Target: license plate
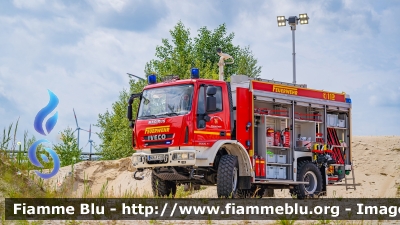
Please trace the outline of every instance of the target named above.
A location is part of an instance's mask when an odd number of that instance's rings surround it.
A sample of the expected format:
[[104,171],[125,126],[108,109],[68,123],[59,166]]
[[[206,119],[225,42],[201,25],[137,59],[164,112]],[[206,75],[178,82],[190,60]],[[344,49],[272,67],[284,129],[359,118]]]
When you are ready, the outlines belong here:
[[149,155],[148,157],[148,161],[165,160],[163,159],[165,159],[165,155],[163,154],[159,155]]

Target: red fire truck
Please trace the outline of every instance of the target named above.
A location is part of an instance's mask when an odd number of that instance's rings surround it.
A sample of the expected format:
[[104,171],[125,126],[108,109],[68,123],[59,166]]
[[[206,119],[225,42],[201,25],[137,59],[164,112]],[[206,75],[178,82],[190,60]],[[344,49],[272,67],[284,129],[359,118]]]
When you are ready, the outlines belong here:
[[[336,185],[345,181],[352,175],[354,184],[354,173],[352,169],[351,150],[351,100],[348,94],[310,89],[305,85],[250,78],[243,75],[232,76],[230,81],[203,79],[199,78],[199,70],[194,68],[190,79],[181,80],[176,77],[171,77],[160,82],[155,75],[148,76],[148,84],[141,93],[131,95],[128,105],[128,118],[131,122],[132,134],[132,146],[136,151],[132,157],[132,163],[139,173],[146,169],[152,170],[152,190],[158,196],[175,195],[177,185],[187,184],[198,185],[216,185],[218,197],[274,196],[274,189],[289,189],[291,194],[300,199],[325,195],[329,185]],[[133,120],[132,103],[136,97],[140,102],[135,121]],[[139,180],[135,172],[134,177]]]

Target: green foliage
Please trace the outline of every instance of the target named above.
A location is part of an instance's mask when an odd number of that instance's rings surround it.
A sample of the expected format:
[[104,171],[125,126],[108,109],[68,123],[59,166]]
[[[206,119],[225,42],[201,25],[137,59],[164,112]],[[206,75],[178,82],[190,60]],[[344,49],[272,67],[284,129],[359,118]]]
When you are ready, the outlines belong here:
[[[0,156],[7,160],[11,164],[16,166],[20,170],[28,170],[34,167],[33,166],[28,159],[27,154],[26,155],[28,148],[37,140],[32,134],[32,137],[28,139],[28,133],[26,130],[24,133],[24,139],[22,144],[19,140],[17,143],[17,138],[16,134],[18,129],[18,124],[19,118],[16,123],[11,123],[8,127],[3,129],[3,134],[1,138],[0,147]],[[36,155],[39,160],[41,160],[40,154],[44,154],[49,158],[49,154],[44,150],[43,144],[39,144],[37,148]],[[42,163],[45,168],[52,168],[52,162]],[[14,129],[13,134],[11,131]]]
[[[145,65],[145,74],[156,73],[159,78],[169,74],[178,75],[181,79],[190,78],[190,70],[193,66],[199,68],[201,78],[218,79],[218,65],[219,57],[216,50],[219,46],[224,53],[231,55],[234,59],[236,63],[225,66],[224,73],[228,81],[232,74],[244,74],[254,78],[258,77],[261,72],[261,67],[256,66],[257,62],[248,47],[242,48],[235,46],[232,42],[234,37],[233,33],[227,34],[225,23],[221,25],[213,31],[209,30],[205,27],[200,28],[197,37],[191,38],[189,30],[180,22],[170,32],[173,40],[162,39],[162,45],[156,47],[156,51],[155,55],[157,59],[153,59]],[[98,149],[104,160],[111,160],[131,156],[134,151],[132,147],[132,131],[129,127],[129,123],[126,117],[127,113],[127,103],[131,93],[140,93],[147,82],[143,81],[137,81],[131,80],[129,93],[125,89],[121,91],[118,100],[112,104],[112,108],[99,116],[96,126],[100,128],[98,135],[102,142]],[[138,99],[133,104],[134,120],[138,109]]]
[[[11,132],[13,127],[13,123],[11,123],[8,128],[9,129],[4,128],[2,138],[2,140],[0,144],[0,150],[5,150],[9,149],[10,142],[12,139]],[[18,120],[17,122],[14,129],[14,133],[16,133],[18,125]]]
[[78,149],[78,144],[76,139],[71,128],[65,128],[61,133],[61,139],[62,143],[56,144],[53,147],[54,151],[55,150],[59,157],[61,162],[61,167],[74,164],[75,163],[81,160],[80,159],[80,158],[82,151],[81,149]]
[[178,75],[181,79],[190,78],[190,68],[195,67],[200,68],[200,76],[203,78],[218,79],[218,68],[217,64],[219,60],[216,50],[219,46],[224,53],[231,55],[235,59],[235,64],[227,65],[224,69],[225,79],[227,79],[232,75],[237,74],[241,74],[256,78],[261,74],[261,67],[257,66],[257,61],[248,47],[242,48],[233,44],[234,33],[227,34],[227,29],[225,24],[220,25],[213,31],[203,27],[199,29],[197,37],[192,39],[190,36],[190,30],[185,27],[180,21],[170,32],[172,39],[172,43],[167,39],[162,39],[162,46],[157,46],[155,55],[157,59],[152,60],[146,64],[145,74],[155,73],[160,76],[169,75]]
[[[102,142],[99,147],[98,150],[103,160],[110,160],[117,159],[130,156],[134,153],[134,149],[132,147],[132,131],[129,127],[129,124],[126,116],[127,114],[127,103],[129,99],[130,95],[129,93],[137,93],[141,92],[145,84],[143,81],[136,82],[132,79],[130,82],[130,89],[128,93],[126,90],[120,91],[119,100],[112,104],[112,110],[109,112],[108,108],[104,114],[99,114],[98,123],[95,125],[101,129],[98,135]],[[137,112],[138,108],[138,100],[135,100],[133,104],[132,103],[133,112]],[[133,117],[135,120],[136,116],[134,113]]]

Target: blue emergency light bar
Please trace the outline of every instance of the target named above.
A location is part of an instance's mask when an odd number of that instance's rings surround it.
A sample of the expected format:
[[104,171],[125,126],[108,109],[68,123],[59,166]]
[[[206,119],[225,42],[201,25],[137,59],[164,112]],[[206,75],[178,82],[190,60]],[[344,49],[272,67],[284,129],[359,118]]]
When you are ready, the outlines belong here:
[[152,74],[148,76],[148,84],[153,84],[157,83],[157,76],[154,74]]
[[199,79],[199,69],[197,68],[192,68],[191,71],[191,79]]

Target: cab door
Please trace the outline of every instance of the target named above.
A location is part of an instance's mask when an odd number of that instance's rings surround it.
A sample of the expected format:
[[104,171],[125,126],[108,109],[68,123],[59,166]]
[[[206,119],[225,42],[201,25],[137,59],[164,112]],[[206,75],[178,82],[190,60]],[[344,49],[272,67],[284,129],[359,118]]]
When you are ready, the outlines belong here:
[[[195,145],[198,146],[211,147],[215,142],[219,140],[230,139],[229,121],[229,111],[229,103],[227,100],[227,86],[217,83],[215,84],[201,84],[197,91],[196,124],[194,132]],[[211,98],[209,97],[214,97],[216,102],[216,110],[211,112],[206,111],[207,98]],[[216,87],[216,93],[212,96],[207,96],[207,88],[211,86]]]

